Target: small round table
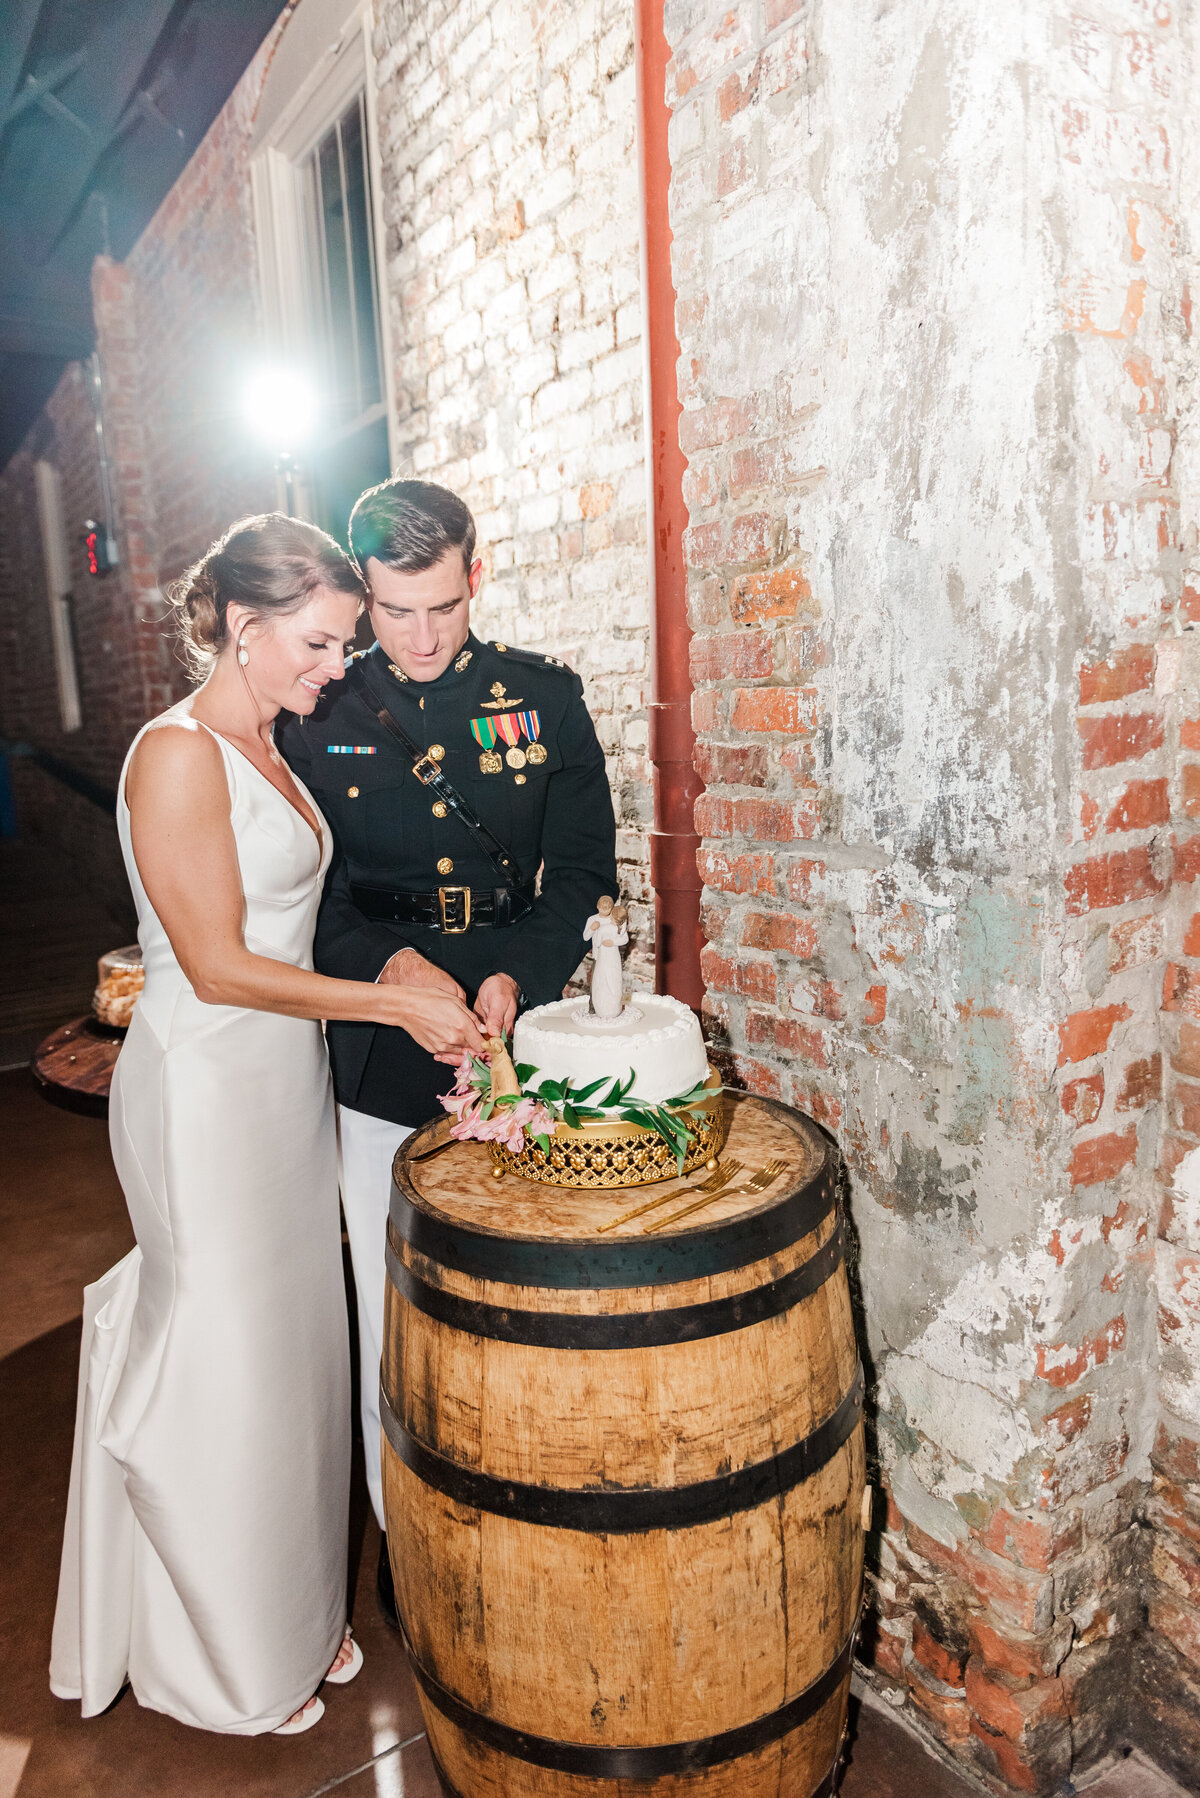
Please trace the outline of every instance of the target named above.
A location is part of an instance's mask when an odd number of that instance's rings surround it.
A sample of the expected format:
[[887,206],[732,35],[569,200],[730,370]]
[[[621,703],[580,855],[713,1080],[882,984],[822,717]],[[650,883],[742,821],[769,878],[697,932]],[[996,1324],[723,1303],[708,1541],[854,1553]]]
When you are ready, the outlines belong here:
[[91,1116],[107,1117],[111,1079],[125,1033],[105,1025],[89,1015],[74,1019],[58,1028],[42,1041],[32,1056],[31,1068],[47,1100],[66,1109]]

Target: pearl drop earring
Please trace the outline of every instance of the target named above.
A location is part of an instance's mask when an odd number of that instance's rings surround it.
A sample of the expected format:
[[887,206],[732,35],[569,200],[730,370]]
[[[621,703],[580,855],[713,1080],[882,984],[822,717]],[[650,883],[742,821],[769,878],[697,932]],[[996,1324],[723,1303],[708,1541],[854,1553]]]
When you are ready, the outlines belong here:
[[248,651],[243,644],[239,642],[237,654],[239,663],[243,666],[247,665],[250,659]]

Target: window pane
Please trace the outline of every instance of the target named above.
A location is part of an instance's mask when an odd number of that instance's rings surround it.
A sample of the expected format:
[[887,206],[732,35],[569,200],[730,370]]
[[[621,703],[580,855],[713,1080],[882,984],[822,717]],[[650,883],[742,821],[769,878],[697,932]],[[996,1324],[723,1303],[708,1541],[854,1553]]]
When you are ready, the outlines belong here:
[[311,247],[315,323],[323,340],[326,377],[336,423],[349,423],[382,400],[378,309],[363,96],[359,96],[319,143],[309,160],[306,183],[310,197]]

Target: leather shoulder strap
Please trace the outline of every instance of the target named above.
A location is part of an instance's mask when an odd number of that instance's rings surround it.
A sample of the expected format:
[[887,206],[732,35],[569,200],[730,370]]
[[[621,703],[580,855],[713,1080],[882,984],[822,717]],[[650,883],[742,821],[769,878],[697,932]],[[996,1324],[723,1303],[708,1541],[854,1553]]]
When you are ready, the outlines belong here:
[[492,865],[501,884],[512,888],[522,884],[520,868],[509,852],[442,772],[440,764],[428,755],[394,715],[376,688],[361,662],[356,662],[346,673],[347,684],[400,745],[411,760],[416,777],[458,817]]

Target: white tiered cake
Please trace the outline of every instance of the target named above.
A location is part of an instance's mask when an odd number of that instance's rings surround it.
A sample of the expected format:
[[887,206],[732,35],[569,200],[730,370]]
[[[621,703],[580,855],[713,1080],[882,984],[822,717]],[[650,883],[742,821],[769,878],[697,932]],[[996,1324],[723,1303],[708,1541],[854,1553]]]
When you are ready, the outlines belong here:
[[[655,1106],[690,1092],[708,1077],[708,1059],[699,1024],[689,1007],[672,997],[635,992],[617,1017],[604,1019],[589,1012],[589,999],[574,997],[542,1005],[524,1014],[515,1024],[512,1053],[515,1064],[527,1064],[538,1070],[529,1083],[536,1087],[543,1080],[572,1080],[576,1091],[599,1079],[626,1079],[632,1070],[635,1079],[627,1099]],[[605,1096],[602,1092],[589,1101],[593,1105]]]

